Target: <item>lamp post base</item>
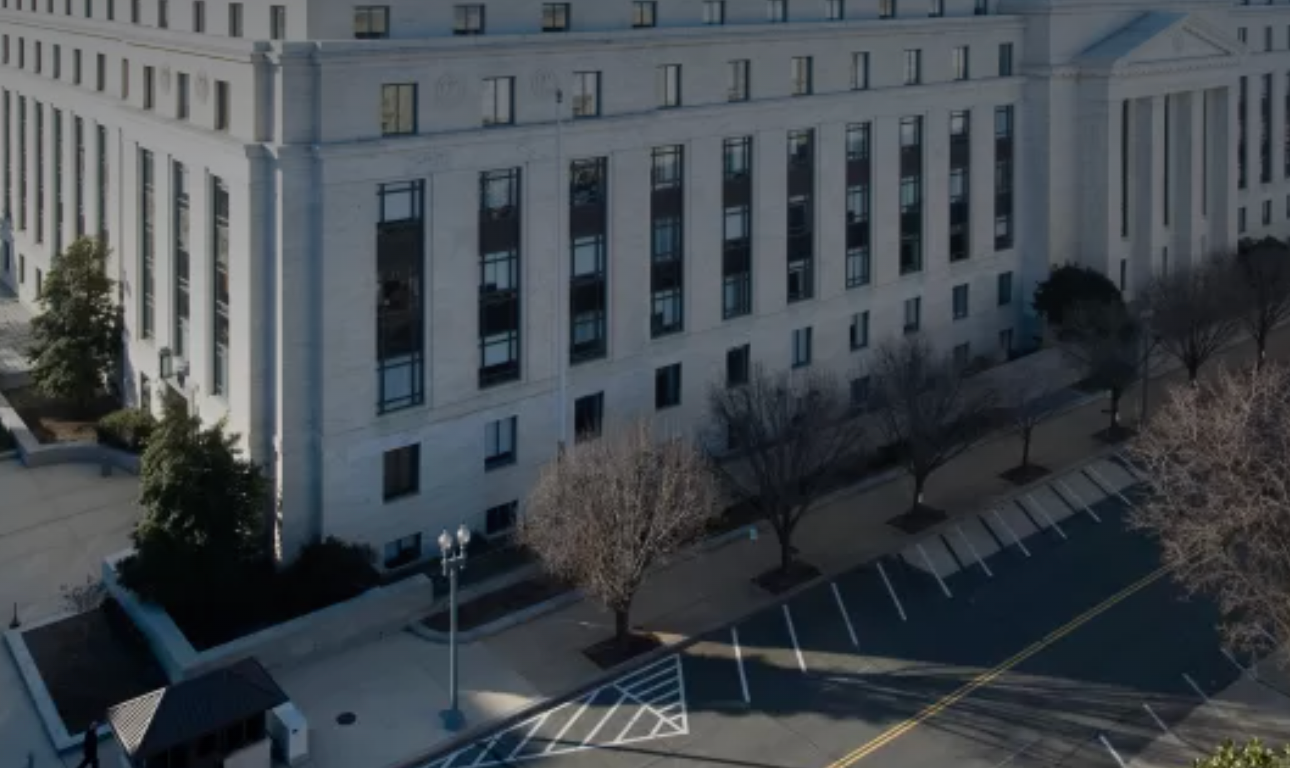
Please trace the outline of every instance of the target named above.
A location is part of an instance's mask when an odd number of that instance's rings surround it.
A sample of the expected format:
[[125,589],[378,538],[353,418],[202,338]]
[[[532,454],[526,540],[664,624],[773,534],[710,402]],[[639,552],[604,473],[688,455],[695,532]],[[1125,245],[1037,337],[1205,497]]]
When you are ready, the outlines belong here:
[[450,732],[457,732],[465,725],[465,718],[462,712],[457,709],[446,709],[440,711],[439,715],[444,729]]

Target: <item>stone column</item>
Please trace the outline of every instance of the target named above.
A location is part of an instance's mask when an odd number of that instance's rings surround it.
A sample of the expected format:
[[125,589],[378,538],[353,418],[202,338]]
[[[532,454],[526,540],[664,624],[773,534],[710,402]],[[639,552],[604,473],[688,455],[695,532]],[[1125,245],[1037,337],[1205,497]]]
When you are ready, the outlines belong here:
[[1163,176],[1163,141],[1164,119],[1163,96],[1136,99],[1133,105],[1132,146],[1132,174],[1130,180],[1131,199],[1129,240],[1130,278],[1127,290],[1131,296],[1138,296],[1159,269],[1160,249],[1165,243],[1160,231]]
[[1208,91],[1207,185],[1206,207],[1209,224],[1209,247],[1216,250],[1234,248],[1238,239],[1236,215],[1237,201],[1235,193],[1237,175],[1236,156],[1232,149],[1236,143],[1238,95],[1234,85]]
[[[922,173],[923,217],[923,271],[929,286],[950,280],[949,246],[949,111],[941,108],[932,108],[923,115],[923,140],[925,144]],[[1019,152],[1014,136],[1014,189],[1018,189],[1015,158]],[[931,295],[933,305],[945,300]],[[1014,235],[1016,221],[1014,216]],[[969,258],[973,255],[969,249]]]
[[846,123],[829,123],[816,128],[816,180],[814,193],[815,257],[815,275],[816,295],[819,300],[826,300],[846,292],[845,268],[846,242]]
[[1199,247],[1204,225],[1201,201],[1204,181],[1204,156],[1203,91],[1194,91],[1173,96],[1177,103],[1175,110],[1176,141],[1173,202],[1171,214],[1171,253],[1176,253],[1172,260],[1180,268],[1195,264],[1208,255]]
[[752,179],[752,217],[753,315],[761,315],[781,311],[787,304],[787,196],[788,163],[787,134],[785,130],[772,129],[758,132],[754,137]]
[[[871,236],[871,278],[874,286],[879,287],[899,280],[900,226],[900,207],[899,202],[900,172],[899,117],[876,117],[871,124],[870,198]],[[897,302],[896,313],[903,312]]]
[[687,333],[697,333],[717,327],[722,323],[722,242],[724,231],[722,138],[714,136],[694,138],[686,145],[684,187],[685,226],[684,230],[685,262],[684,272],[686,327]]

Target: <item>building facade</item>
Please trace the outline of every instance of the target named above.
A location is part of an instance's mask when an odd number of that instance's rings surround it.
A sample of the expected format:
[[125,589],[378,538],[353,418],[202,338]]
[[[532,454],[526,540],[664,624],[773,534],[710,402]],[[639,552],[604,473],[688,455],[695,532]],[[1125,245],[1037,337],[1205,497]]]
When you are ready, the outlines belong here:
[[107,237],[126,315],[128,399],[158,408],[160,391],[181,395],[203,419],[225,418],[277,481],[279,542],[286,554],[322,534],[374,544],[390,568],[432,554],[434,535],[462,520],[486,535],[504,532],[557,443],[644,412],[674,430],[702,430],[707,387],[744,376],[751,367],[827,366],[848,375],[855,398],[864,398],[866,358],[883,339],[918,330],[962,360],[999,359],[1028,346],[1038,330],[1027,305],[1034,286],[1054,263],[1079,262],[1103,271],[1131,294],[1153,274],[1249,237],[1290,232],[1290,2],[1245,7],[1225,0],[542,0],[239,3],[225,0],[0,0],[0,131],[3,135],[2,281],[33,305],[52,255],[80,234]]

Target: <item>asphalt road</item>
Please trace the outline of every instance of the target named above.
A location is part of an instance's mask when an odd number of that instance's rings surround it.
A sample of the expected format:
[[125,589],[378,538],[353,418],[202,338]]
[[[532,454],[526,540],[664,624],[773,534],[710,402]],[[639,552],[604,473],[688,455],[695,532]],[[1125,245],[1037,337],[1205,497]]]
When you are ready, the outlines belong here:
[[1184,599],[1161,569],[1153,543],[1124,527],[1123,514],[1137,491],[1131,467],[1105,460],[1083,472],[1067,474],[1021,501],[991,511],[878,564],[868,565],[731,627],[705,635],[698,643],[591,692],[426,764],[426,768],[481,768],[516,765],[567,768],[836,768],[853,765],[881,768],[1038,768],[1042,766],[1116,768],[1237,677],[1248,660],[1224,654],[1215,630],[1218,614],[1208,602]]

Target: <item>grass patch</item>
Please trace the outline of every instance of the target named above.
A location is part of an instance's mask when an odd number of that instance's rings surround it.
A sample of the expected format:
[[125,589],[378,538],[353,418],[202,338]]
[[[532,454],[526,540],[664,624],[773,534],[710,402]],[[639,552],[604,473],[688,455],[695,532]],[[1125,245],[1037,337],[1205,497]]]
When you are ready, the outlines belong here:
[[114,397],[104,394],[81,409],[69,402],[47,399],[32,385],[5,391],[5,397],[15,411],[38,441],[43,444],[84,441],[94,442],[97,436],[95,428],[100,418],[118,409],[119,404]]

